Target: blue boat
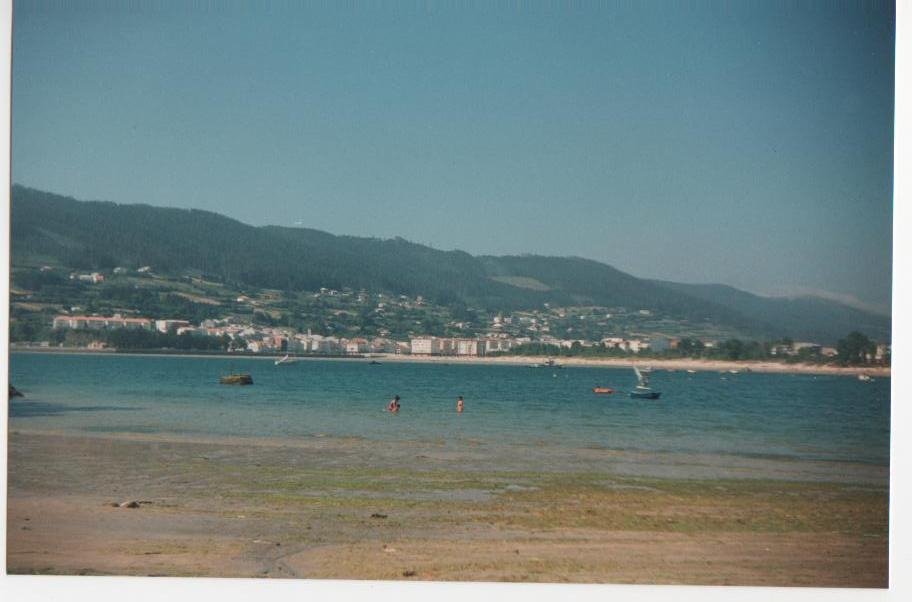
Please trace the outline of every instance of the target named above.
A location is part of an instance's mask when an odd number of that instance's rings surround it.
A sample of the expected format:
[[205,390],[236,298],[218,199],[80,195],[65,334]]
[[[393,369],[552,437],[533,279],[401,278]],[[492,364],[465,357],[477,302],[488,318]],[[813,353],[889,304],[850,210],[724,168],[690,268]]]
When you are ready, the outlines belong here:
[[657,399],[660,397],[661,393],[650,388],[648,377],[648,368],[641,372],[635,365],[634,368],[638,378],[638,384],[633,391],[630,391],[629,396],[635,399]]

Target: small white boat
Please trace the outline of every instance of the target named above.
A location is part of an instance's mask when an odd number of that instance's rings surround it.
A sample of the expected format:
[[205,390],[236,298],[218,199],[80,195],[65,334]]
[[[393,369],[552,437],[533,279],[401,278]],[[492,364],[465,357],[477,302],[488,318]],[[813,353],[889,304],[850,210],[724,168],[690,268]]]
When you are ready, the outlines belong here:
[[633,368],[638,378],[638,383],[634,390],[629,392],[629,397],[637,399],[658,399],[661,394],[660,392],[652,390],[649,385],[649,373],[652,371],[647,367],[640,369],[635,365]]
[[290,357],[287,353],[285,356],[275,361],[274,363],[276,366],[281,365],[294,363],[294,360],[290,358]]
[[868,382],[873,381],[873,380],[869,375],[865,374],[859,374],[857,378],[858,378],[859,381]]
[[558,364],[553,358],[549,358],[546,362],[542,363],[538,363],[530,365],[529,367],[534,368],[543,368],[562,369],[564,365]]

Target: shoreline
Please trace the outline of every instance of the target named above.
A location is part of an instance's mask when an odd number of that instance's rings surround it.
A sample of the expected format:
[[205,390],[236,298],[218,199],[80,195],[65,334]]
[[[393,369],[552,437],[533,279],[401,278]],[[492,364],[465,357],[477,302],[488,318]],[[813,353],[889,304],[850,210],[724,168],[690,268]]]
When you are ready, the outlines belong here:
[[[673,370],[685,370],[725,372],[732,370],[771,373],[855,375],[862,374],[885,377],[891,376],[891,368],[886,366],[840,366],[805,364],[791,364],[761,360],[710,360],[687,358],[601,358],[559,357],[554,360],[563,367],[614,368],[650,367],[654,369]],[[429,356],[407,356],[387,354],[383,355],[372,355],[369,359],[385,359],[392,362],[471,364],[531,365],[537,363],[546,356],[503,356],[479,358],[475,357]]]
[[[792,364],[767,360],[715,360],[688,358],[606,358],[560,357],[555,361],[563,367],[586,368],[619,368],[647,367],[664,370],[693,370],[699,372],[728,372],[732,370],[768,373],[856,376],[862,374],[883,378],[891,376],[891,366],[840,366],[797,363]],[[295,361],[353,361],[362,362],[370,360],[404,363],[428,363],[462,365],[501,365],[524,366],[537,363],[546,356],[497,356],[493,357],[400,355],[387,353],[366,353],[358,356],[318,355],[302,355],[294,356]],[[176,352],[96,350],[70,348],[10,347],[9,353],[36,353],[52,355],[92,355],[156,357],[275,360],[280,358],[285,354],[249,354]]]

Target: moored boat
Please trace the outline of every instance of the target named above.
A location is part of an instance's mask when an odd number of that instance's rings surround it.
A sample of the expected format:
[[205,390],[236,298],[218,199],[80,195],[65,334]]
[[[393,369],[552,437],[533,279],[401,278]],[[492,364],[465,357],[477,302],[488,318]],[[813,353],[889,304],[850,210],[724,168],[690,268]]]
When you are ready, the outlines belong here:
[[235,373],[231,374],[220,376],[219,382],[220,384],[239,385],[252,385],[253,381],[252,376],[248,373]]
[[648,375],[650,370],[645,367],[642,371],[635,366],[634,367],[634,371],[636,372],[638,379],[638,383],[634,390],[629,392],[629,397],[636,399],[658,399],[661,393],[650,388]]
[[552,358],[548,358],[547,362],[533,364],[528,367],[537,368],[543,367],[545,368],[562,369],[563,365],[559,364]]
[[655,391],[648,387],[637,386],[634,390],[629,393],[629,397],[636,399],[658,399],[662,393]]

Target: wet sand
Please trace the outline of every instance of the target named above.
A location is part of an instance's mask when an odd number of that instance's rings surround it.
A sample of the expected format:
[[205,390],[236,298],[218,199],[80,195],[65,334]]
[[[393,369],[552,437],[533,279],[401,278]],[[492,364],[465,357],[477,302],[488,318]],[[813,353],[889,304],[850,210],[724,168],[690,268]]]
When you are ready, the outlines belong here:
[[[9,573],[271,577],[430,580],[707,584],[887,587],[887,489],[884,483],[751,479],[686,479],[632,476],[582,463],[580,470],[506,470],[495,464],[449,462],[445,453],[433,458],[421,447],[384,453],[367,441],[315,439],[292,442],[233,439],[198,441],[135,436],[90,436],[12,430],[9,441],[8,568]],[[113,507],[113,502],[140,501],[138,508]]]

